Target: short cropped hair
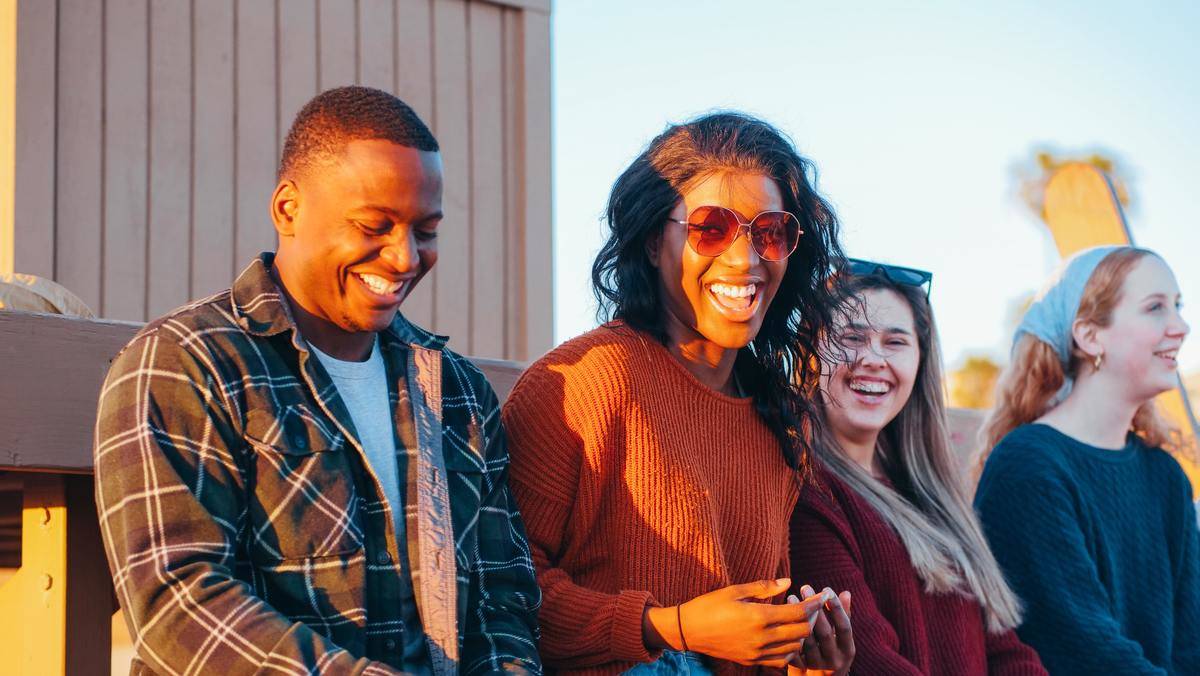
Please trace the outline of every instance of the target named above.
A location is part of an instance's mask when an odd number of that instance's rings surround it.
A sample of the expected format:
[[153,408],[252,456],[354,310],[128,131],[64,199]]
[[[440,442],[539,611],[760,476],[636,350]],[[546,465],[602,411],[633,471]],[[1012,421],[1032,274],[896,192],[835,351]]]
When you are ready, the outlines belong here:
[[338,154],[350,140],[385,140],[403,146],[431,152],[439,151],[439,144],[433,134],[412,108],[395,96],[382,90],[361,86],[346,86],[328,90],[311,99],[298,113],[287,135],[281,155],[278,173],[280,179]]

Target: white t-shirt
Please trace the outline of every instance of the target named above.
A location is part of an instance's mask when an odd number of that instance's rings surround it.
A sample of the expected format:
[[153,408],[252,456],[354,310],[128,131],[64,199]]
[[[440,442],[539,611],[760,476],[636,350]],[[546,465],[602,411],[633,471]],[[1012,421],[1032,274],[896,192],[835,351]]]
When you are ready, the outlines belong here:
[[[395,531],[399,535],[404,534],[404,503],[402,498],[397,466],[393,419],[389,398],[385,364],[376,337],[369,358],[364,362],[345,361],[329,356],[310,344],[310,348],[330,375],[351,416],[353,424],[370,466],[381,482],[388,503],[391,507]],[[402,539],[397,546],[405,546]]]
[[404,584],[401,615],[405,624],[404,645],[396,648],[401,652],[406,672],[419,675],[430,674],[429,658],[412,588],[411,571],[407,557],[407,534],[405,518],[405,505],[401,481],[407,481],[407,477],[401,477],[398,466],[394,432],[393,414],[390,406],[386,367],[376,336],[369,358],[365,362],[344,361],[323,353],[310,343],[309,347],[331,377],[350,414],[356,432],[369,464],[381,483],[392,514]]

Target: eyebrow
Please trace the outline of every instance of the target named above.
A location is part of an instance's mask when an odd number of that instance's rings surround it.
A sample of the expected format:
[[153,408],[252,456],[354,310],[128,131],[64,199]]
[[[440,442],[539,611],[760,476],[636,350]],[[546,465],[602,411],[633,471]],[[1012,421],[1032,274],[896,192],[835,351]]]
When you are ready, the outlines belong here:
[[[352,214],[363,211],[375,211],[385,213],[391,216],[399,216],[399,213],[390,207],[373,204],[367,204],[354,207],[348,212]],[[435,220],[440,220],[444,218],[444,212],[439,210],[411,220],[415,223],[420,223]]]
[[[1157,293],[1152,293],[1144,297],[1141,302],[1145,302],[1152,299],[1161,299],[1165,300],[1169,298],[1168,294],[1160,292],[1155,292]],[[1176,300],[1180,299],[1182,296],[1181,292],[1175,295]]]
[[[882,332],[888,333],[908,335],[912,335],[912,332],[904,328],[894,326],[884,328]],[[849,328],[860,331],[868,331],[876,329],[873,326],[857,322],[853,322],[848,325]]]

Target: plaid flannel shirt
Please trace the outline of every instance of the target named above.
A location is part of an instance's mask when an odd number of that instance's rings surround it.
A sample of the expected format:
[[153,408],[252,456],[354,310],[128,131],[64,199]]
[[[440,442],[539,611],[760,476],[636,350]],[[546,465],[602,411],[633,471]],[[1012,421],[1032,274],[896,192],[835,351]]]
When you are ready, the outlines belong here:
[[[403,631],[400,600],[403,587],[391,509],[353,434],[352,421],[331,380],[299,336],[285,302],[269,274],[271,253],[253,262],[230,289],[146,325],[113,362],[100,397],[95,443],[96,499],[107,557],[136,648],[134,673],[395,673],[400,662]],[[508,460],[497,398],[481,372],[464,358],[444,348],[445,338],[428,334],[399,317],[379,336],[387,367],[398,452],[408,454],[406,519],[411,580],[435,674],[542,671],[536,649],[536,613],[541,601],[524,529],[507,487]]]

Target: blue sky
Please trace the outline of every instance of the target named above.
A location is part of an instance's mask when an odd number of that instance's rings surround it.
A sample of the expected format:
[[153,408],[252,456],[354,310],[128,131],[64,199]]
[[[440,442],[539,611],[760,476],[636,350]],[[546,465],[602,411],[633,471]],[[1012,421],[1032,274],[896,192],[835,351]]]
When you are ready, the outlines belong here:
[[[596,325],[587,273],[605,232],[600,217],[613,179],[665,125],[716,108],[735,108],[762,116],[787,132],[820,169],[819,188],[838,210],[849,255],[933,270],[933,302],[947,362],[954,367],[969,353],[1006,357],[1013,300],[1036,290],[1058,261],[1049,235],[1015,197],[1012,166],[1029,161],[1036,146],[1066,151],[1105,149],[1127,165],[1139,205],[1129,215],[1137,244],[1162,251],[1180,279],[1188,319],[1200,330],[1200,265],[1200,205],[1194,185],[1200,176],[1200,43],[1193,34],[1200,21],[1200,3],[1023,2],[823,3],[744,0],[739,3],[708,1],[557,0],[553,15],[556,341],[563,341]],[[1193,337],[1180,356],[1185,372],[1200,369],[1200,336]]]

